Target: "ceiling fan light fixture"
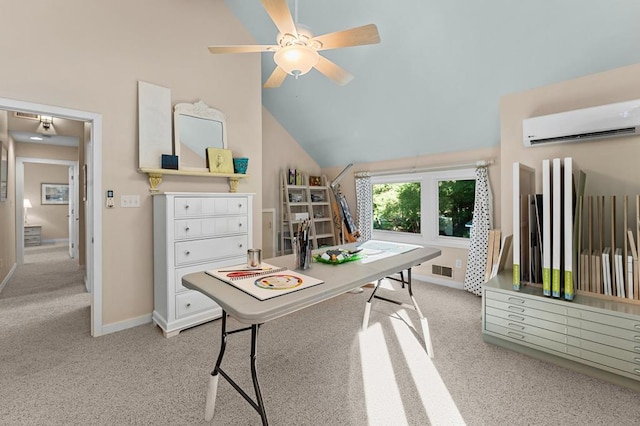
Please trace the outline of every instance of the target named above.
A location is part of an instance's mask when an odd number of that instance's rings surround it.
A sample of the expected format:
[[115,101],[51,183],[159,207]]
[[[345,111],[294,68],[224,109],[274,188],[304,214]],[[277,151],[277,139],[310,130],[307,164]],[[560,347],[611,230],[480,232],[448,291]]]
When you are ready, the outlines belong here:
[[274,55],[274,62],[287,73],[296,76],[303,75],[309,72],[319,61],[319,53],[314,49],[305,45],[290,45],[280,48]]

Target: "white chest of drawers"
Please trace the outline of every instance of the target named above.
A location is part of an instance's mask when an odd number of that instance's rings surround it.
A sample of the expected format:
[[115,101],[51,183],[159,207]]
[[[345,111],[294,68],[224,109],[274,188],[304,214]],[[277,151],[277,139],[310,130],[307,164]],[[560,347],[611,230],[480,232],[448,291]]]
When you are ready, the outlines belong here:
[[[540,288],[525,286],[519,291],[512,291],[512,275],[505,273],[497,276],[483,286],[483,330],[484,340],[537,356],[536,351],[553,356],[552,361],[560,359],[589,366],[593,369],[575,368],[587,373],[640,391],[640,306],[578,294],[572,302],[540,296]],[[523,346],[536,352],[523,351]],[[571,368],[575,366],[563,362],[562,364]]]
[[222,309],[209,298],[198,292],[186,289],[181,283],[182,275],[246,262],[246,252],[253,242],[252,229],[252,195],[235,193],[163,193],[153,195],[154,251],[154,302],[153,321],[162,329],[165,336],[170,337],[177,334],[182,330],[222,316]]

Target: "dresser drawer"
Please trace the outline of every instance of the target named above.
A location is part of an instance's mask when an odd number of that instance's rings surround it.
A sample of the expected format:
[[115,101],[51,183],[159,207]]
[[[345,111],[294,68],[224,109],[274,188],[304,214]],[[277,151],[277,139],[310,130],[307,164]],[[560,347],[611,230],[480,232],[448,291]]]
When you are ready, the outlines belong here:
[[25,237],[32,236],[40,236],[41,234],[41,228],[39,227],[25,227],[24,230],[24,235]]
[[229,217],[220,217],[200,219],[180,219],[175,221],[175,233],[176,239],[192,238],[223,235],[228,234],[246,233],[248,231],[247,222],[247,216],[233,216]]
[[177,268],[175,270],[175,292],[178,293],[189,291],[187,288],[182,285],[182,277],[188,274],[200,272],[208,270],[221,268],[227,266],[244,264],[247,258],[245,253],[243,256],[221,260],[213,262]]
[[181,293],[175,296],[176,310],[176,317],[177,319],[192,315],[202,311],[215,308],[217,306],[213,300],[199,292],[190,290],[184,293]]
[[176,266],[199,262],[203,262],[220,258],[237,257],[241,255],[246,255],[246,251],[248,246],[248,239],[247,235],[239,235],[241,236],[224,237],[213,239],[208,239],[184,241],[175,243],[175,262]]
[[176,218],[204,216],[237,214],[248,213],[248,199],[243,197],[229,198],[212,198],[180,197],[175,199],[174,214]]

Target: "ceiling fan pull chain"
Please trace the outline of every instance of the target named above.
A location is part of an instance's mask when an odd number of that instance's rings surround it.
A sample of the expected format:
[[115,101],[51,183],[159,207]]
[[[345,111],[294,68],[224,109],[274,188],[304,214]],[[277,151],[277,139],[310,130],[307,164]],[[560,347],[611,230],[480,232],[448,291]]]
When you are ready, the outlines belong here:
[[298,0],[294,0],[294,16],[296,26],[299,23],[298,18]]

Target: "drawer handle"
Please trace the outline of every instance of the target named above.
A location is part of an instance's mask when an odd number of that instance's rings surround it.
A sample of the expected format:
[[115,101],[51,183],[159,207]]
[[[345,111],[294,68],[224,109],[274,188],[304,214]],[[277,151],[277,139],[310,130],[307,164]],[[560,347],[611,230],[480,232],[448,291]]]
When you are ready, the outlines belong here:
[[634,349],[636,352],[640,352],[640,346],[635,346]]
[[516,328],[520,330],[524,330],[525,328],[525,327],[519,324],[512,323],[508,323],[509,327]]
[[508,297],[508,300],[511,301],[512,301],[523,304],[524,302],[525,304],[525,300],[513,297]]
[[639,330],[640,330],[640,324],[635,324],[634,327]]
[[640,374],[640,369],[636,368],[634,368],[634,372],[638,374]]
[[508,316],[511,320],[512,319],[520,321],[524,321],[525,319],[524,317],[517,315],[512,314],[508,314]]
[[185,250],[185,255],[188,255],[186,256],[190,255],[190,251],[188,249],[186,252]]
[[507,334],[511,336],[522,340],[523,339],[526,337],[522,335],[511,331],[507,331],[509,332]]
[[638,341],[640,341],[640,335],[636,335],[635,337],[634,335],[634,339]]
[[515,306],[508,306],[508,309],[521,313],[525,311],[525,310],[526,309]]
[[636,362],[640,363],[640,358],[639,357],[635,357],[634,360]]

